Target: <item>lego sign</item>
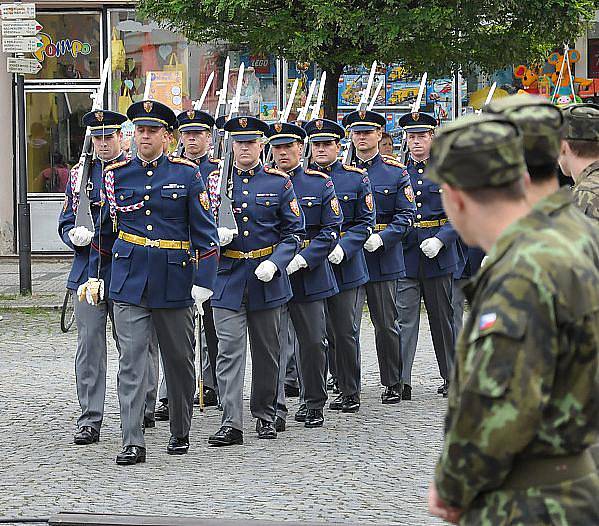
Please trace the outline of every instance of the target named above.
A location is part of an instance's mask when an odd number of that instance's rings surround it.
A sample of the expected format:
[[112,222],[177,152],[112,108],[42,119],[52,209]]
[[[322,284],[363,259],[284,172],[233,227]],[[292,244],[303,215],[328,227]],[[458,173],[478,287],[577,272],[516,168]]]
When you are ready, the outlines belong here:
[[268,56],[260,55],[251,55],[250,58],[250,64],[254,69],[257,74],[270,74],[270,60]]

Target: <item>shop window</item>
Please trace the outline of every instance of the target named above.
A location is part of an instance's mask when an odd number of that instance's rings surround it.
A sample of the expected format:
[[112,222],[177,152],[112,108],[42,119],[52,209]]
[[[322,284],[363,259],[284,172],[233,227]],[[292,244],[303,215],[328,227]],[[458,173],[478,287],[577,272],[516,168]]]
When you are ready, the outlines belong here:
[[49,13],[39,12],[36,19],[42,24],[43,28],[38,37],[43,42],[43,47],[33,54],[42,64],[42,70],[35,75],[27,75],[26,80],[77,80],[98,79],[100,75],[100,28],[101,14],[91,12],[85,13],[77,12]]
[[222,85],[225,61],[228,55],[230,62],[228,100],[233,97],[239,66],[243,62],[246,68],[240,106],[240,112],[258,116],[273,109],[276,104],[276,66],[274,57],[255,55],[250,52],[233,48],[226,43],[199,45],[189,43],[181,35],[160,29],[156,23],[138,20],[133,10],[111,10],[110,15],[110,51],[112,59],[111,93],[110,106],[124,114],[130,104],[143,99],[146,89],[146,83],[150,80],[149,97],[167,104],[177,112],[191,108],[193,101],[199,99],[208,77],[214,70],[215,76],[202,109],[213,113],[217,107],[218,93]]
[[92,102],[89,92],[27,92],[26,97],[27,163],[28,189],[29,193],[64,193],[69,175],[70,168],[78,162],[85,134],[85,130],[81,124],[82,116],[91,109]]

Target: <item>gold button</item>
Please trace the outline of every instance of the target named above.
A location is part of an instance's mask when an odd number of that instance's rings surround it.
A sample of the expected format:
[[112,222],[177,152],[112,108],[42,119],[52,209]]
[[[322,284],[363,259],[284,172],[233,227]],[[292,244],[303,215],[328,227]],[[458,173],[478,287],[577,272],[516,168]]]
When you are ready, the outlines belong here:
[[243,190],[243,195],[247,195],[250,193],[246,190]]
[[443,189],[439,189],[439,193],[443,193]]
[[151,188],[151,185],[146,185],[145,188],[147,190],[151,190],[152,186]]
[[150,197],[149,195],[145,195],[143,199],[146,201],[147,201],[151,198]]
[[178,196],[178,194],[177,193],[173,193],[172,197],[174,198],[172,199],[176,199]]
[[346,194],[343,198],[344,200],[348,200],[349,198]]
[[248,204],[244,202],[241,206],[243,207],[241,208],[247,208]]
[[417,183],[418,185],[422,185],[424,183],[420,180],[418,180]]
[[247,184],[249,181],[249,179],[248,178],[244,178],[243,180],[244,181],[242,182]]
[[421,219],[422,216],[419,214],[417,214],[416,217],[417,219]]
[[145,214],[148,216],[151,214],[151,210],[146,210]]
[[186,267],[186,263],[187,264],[184,260],[182,263],[182,267]]
[[244,222],[248,222],[249,220],[250,219],[246,216],[244,216],[243,219]]
[[147,176],[151,176],[153,175],[153,171],[149,170],[148,172],[147,170]]
[[153,230],[153,226],[151,225],[147,225],[147,227],[146,227],[148,231],[152,231]]
[[250,232],[246,230],[246,231],[243,232],[243,235],[247,237],[247,235],[248,237]]
[[416,202],[417,206],[417,207],[421,207],[422,205],[422,204],[418,202],[417,204]]
[[117,258],[119,257],[119,254],[117,253],[115,253],[114,257]]
[[270,201],[266,201],[265,204],[267,206],[271,205],[270,204]]
[[124,200],[124,196],[122,195],[120,195],[120,199],[121,201]]
[[421,169],[418,169],[418,173],[421,173],[419,174],[423,173],[423,169],[419,168]]
[[312,203],[310,200],[307,204],[308,207],[312,207]]
[[384,189],[384,193],[387,194],[389,193],[389,190],[388,189]]
[[418,196],[422,195],[421,194],[421,191],[417,191],[416,194]]

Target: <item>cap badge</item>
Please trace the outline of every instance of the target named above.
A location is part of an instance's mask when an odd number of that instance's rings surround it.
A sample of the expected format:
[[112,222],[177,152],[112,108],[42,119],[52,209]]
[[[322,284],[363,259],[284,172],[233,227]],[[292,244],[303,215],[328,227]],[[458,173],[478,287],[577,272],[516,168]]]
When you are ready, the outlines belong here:
[[193,110],[189,110],[188,112],[187,110],[187,115],[190,120],[193,120],[195,116],[195,111]]
[[145,101],[143,104],[144,110],[147,112],[145,113],[149,113],[152,111],[153,107],[153,102],[151,101]]
[[103,112],[99,111],[96,111],[94,114],[95,117],[98,122],[103,122],[104,116]]
[[323,126],[323,121],[319,119],[319,120],[316,121],[315,125],[318,130],[322,130]]
[[277,123],[274,124],[274,128],[277,133],[281,133],[283,127],[282,124],[277,122]]
[[412,118],[414,121],[418,121],[419,119],[419,113],[417,112],[413,112],[412,114]]
[[247,118],[243,117],[239,119],[240,126],[243,128],[246,128],[248,124],[248,122]]
[[361,120],[364,120],[366,116],[366,112],[364,111],[359,111],[359,116]]

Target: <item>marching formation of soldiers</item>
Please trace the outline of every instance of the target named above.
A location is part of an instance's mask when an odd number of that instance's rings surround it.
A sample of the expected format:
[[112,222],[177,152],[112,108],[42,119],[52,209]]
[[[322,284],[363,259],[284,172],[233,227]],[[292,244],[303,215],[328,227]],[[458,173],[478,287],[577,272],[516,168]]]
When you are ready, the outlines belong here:
[[[111,316],[119,357],[118,387],[123,445],[116,464],[128,465],[146,461],[144,432],[157,419],[170,420],[169,454],[186,454],[194,402],[221,406],[222,426],[207,440],[212,447],[243,444],[243,392],[247,347],[252,355],[250,409],[259,439],[273,439],[286,428],[285,375],[290,358],[296,360],[301,405],[294,418],[309,429],[324,425],[328,387],[337,392],[328,409],[351,414],[361,409],[360,327],[365,301],[374,327],[383,405],[412,399],[412,368],[418,340],[420,304],[423,298],[442,383],[437,392],[450,400],[445,445],[431,492],[431,510],[451,522],[469,514],[469,524],[482,524],[483,513],[503,513],[503,502],[492,489],[516,490],[528,480],[511,469],[516,457],[554,479],[551,462],[535,464],[537,457],[572,457],[573,473],[591,477],[578,454],[597,441],[598,419],[597,351],[599,319],[598,237],[599,109],[591,105],[575,105],[563,112],[539,101],[512,97],[489,107],[485,115],[458,121],[435,132],[437,121],[427,113],[408,113],[400,119],[409,151],[407,166],[379,152],[386,117],[370,110],[351,112],[341,124],[320,117],[305,123],[278,122],[270,125],[248,115],[215,120],[210,114],[195,109],[178,114],[156,100],[133,103],[125,115],[103,110],[88,112],[83,121],[91,133],[96,157],[87,184],[95,230],[76,225],[79,169],[73,168],[59,224],[60,237],[76,252],[68,285],[79,298],[75,303],[78,332],[76,379],[81,412],[74,443],[87,444],[99,441],[105,394],[107,316]],[[214,133],[230,136],[233,165],[228,174],[210,154]],[[120,149],[121,125],[128,118],[134,125],[135,155],[127,157]],[[557,156],[564,172],[575,180],[574,198],[589,220],[570,202],[570,189],[557,191]],[[182,155],[168,155],[169,130],[179,128]],[[342,141],[348,131],[355,154],[346,165],[339,160]],[[196,393],[195,355],[200,352],[201,390]],[[472,313],[462,330],[464,298],[468,299]],[[510,219],[524,224],[503,231],[498,227]],[[165,375],[158,396],[158,361]],[[485,250],[489,259],[477,275]],[[594,478],[581,491],[593,489]]]

